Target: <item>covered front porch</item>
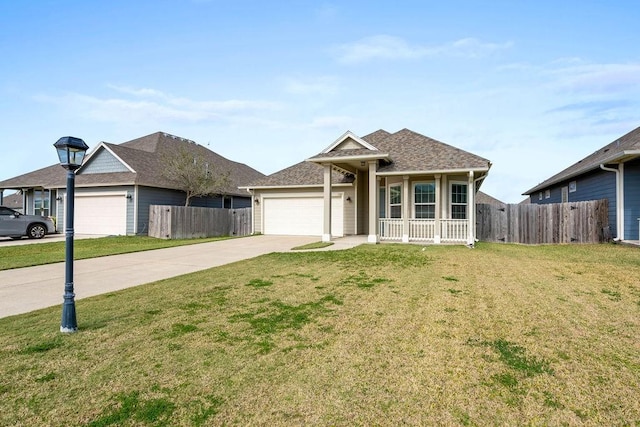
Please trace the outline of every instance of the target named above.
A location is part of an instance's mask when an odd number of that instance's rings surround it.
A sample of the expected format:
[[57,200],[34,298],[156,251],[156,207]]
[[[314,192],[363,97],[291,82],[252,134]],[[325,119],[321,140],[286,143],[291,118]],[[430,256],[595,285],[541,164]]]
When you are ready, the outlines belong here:
[[355,178],[353,185],[355,193],[354,202],[345,204],[345,209],[353,209],[354,213],[350,215],[345,214],[345,218],[355,218],[356,223],[353,228],[360,234],[366,235],[368,243],[389,242],[440,244],[458,244],[473,245],[475,241],[475,196],[478,183],[485,175],[476,175],[475,171],[457,172],[450,174],[421,172],[410,175],[387,174],[378,171],[378,162],[370,159],[355,166],[352,164],[327,162],[322,164],[325,170],[323,225],[323,241],[332,241],[331,217],[334,206],[330,200],[334,190],[330,178],[332,170],[340,170],[352,174]]
[[[442,219],[437,221],[433,219],[421,219],[409,218],[406,225],[403,219],[382,218],[378,220],[378,236],[381,241],[400,241],[434,243],[450,243],[469,244],[470,225],[468,220],[464,219]],[[409,230],[405,234],[405,226]]]

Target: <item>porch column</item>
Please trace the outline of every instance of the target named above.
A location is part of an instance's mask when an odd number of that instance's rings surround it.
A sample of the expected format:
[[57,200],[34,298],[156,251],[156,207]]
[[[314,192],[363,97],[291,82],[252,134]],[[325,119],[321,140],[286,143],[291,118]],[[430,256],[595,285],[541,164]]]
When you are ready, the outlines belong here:
[[440,221],[441,215],[441,175],[439,174],[434,175],[435,181],[435,209],[434,244],[441,244],[441,225]]
[[331,242],[331,203],[332,199],[331,186],[331,174],[332,166],[329,162],[328,164],[323,164],[324,170],[324,194],[323,201],[324,199],[323,218],[323,227],[322,242]]
[[368,165],[369,167],[369,193],[368,216],[369,228],[368,239],[368,243],[378,243],[378,235],[377,231],[378,227],[378,191],[377,168],[377,161],[369,161]]
[[409,226],[410,208],[411,204],[410,200],[409,181],[409,176],[405,175],[403,177],[403,202],[402,208],[403,226],[403,230],[402,243],[409,243],[409,235],[410,233]]
[[474,172],[470,170],[468,176],[467,201],[468,235],[467,240],[467,244],[471,246],[475,244],[475,189]]

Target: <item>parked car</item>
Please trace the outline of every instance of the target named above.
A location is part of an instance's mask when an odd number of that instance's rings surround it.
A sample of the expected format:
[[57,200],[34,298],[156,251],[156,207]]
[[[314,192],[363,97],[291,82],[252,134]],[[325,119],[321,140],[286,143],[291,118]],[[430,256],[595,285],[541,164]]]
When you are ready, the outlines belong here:
[[32,239],[41,239],[47,234],[56,233],[54,222],[52,218],[38,215],[25,215],[8,207],[0,206],[0,237],[10,237],[16,239],[26,236]]

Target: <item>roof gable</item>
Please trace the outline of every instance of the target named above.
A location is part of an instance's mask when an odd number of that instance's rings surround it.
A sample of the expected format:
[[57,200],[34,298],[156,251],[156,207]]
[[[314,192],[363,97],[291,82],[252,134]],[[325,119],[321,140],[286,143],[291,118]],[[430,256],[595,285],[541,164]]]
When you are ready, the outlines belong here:
[[324,149],[321,153],[325,154],[333,151],[344,150],[364,149],[377,151],[378,149],[374,146],[356,135],[349,130],[342,135],[328,147]]
[[[265,187],[322,185],[323,180],[321,163],[332,163],[335,167],[348,162],[362,164],[366,161],[379,161],[378,174],[389,175],[411,173],[431,174],[474,170],[487,173],[491,165],[489,160],[409,130],[404,129],[392,134],[382,129],[360,138],[348,131],[321,153],[307,160],[275,173],[261,180],[252,182],[249,188]],[[342,178],[332,178],[332,182],[351,182],[354,178],[347,175]],[[360,143],[359,148],[353,148],[354,141]]]
[[[179,185],[163,177],[163,156],[169,155],[177,149],[183,148],[203,157],[212,170],[229,175],[229,185],[223,190],[224,194],[235,195],[247,195],[237,188],[264,177],[262,173],[242,163],[232,161],[190,140],[160,132],[156,133],[119,144],[101,142],[97,148],[91,152],[82,168],[77,171],[76,186],[142,185],[156,188],[179,189]],[[28,188],[32,187],[59,188],[65,186],[66,171],[57,164],[0,182],[0,188]]]
[[124,172],[136,172],[132,168],[123,161],[110,149],[106,143],[101,143],[91,154],[76,174],[79,175],[101,173]]
[[522,194],[529,195],[565,180],[569,179],[593,170],[599,168],[601,164],[619,163],[636,157],[640,157],[640,126],[630,132],[599,149],[591,154],[525,192]]

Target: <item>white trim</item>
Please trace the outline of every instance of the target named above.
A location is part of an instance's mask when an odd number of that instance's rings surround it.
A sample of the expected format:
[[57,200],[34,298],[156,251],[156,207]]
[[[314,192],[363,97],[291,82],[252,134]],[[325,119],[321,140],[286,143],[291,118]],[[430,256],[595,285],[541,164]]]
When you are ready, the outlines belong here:
[[471,171],[474,172],[488,172],[490,168],[477,168],[475,169],[453,169],[431,170],[411,170],[388,172],[378,172],[378,175],[383,176],[392,176],[396,175],[400,176],[405,175],[422,175],[445,174],[466,174]]
[[356,135],[352,132],[348,130],[336,140],[328,147],[324,149],[321,153],[327,153],[331,151],[347,139],[349,138],[354,140],[357,143],[366,148],[370,150],[378,151],[378,149],[361,138]]
[[81,172],[84,167],[93,156],[98,152],[101,147],[106,150],[112,155],[124,166],[132,173],[136,173],[137,172],[116,154],[102,141],[92,152],[87,155],[83,162],[83,164],[76,173]]
[[[455,184],[459,185],[463,185],[467,187],[467,200],[464,205],[466,206],[465,213],[466,218],[463,219],[470,220],[468,213],[469,207],[469,195],[470,187],[468,181],[450,180],[448,182],[448,187],[449,191],[448,192],[449,196],[448,201],[448,214],[446,217],[450,219],[462,219],[460,218],[453,218],[453,210],[452,208],[454,204],[452,194],[452,186]],[[455,206],[462,206],[462,203],[456,203]]]
[[420,205],[434,205],[434,218],[420,218],[423,219],[435,219],[436,210],[437,208],[437,204],[435,198],[437,197],[436,192],[436,186],[435,179],[428,181],[418,181],[412,182],[412,187],[411,210],[412,208],[411,214],[411,218],[418,219],[416,217],[416,213],[415,190],[417,185],[432,184],[434,189],[434,203],[420,203]]
[[[260,190],[283,189],[294,189],[298,188],[302,189],[319,188],[323,188],[324,184],[311,184],[309,185],[282,185],[266,186],[244,187],[238,187],[239,189],[243,189],[248,191],[255,190]],[[348,187],[353,185],[353,183],[332,183],[332,187]]]
[[[386,188],[386,201],[385,201],[387,209],[385,213],[385,217],[391,219],[403,219],[403,197],[404,199],[403,190],[403,182],[395,183],[387,183]],[[391,187],[400,187],[400,204],[394,204],[393,206],[397,206],[399,205],[401,217],[391,217],[391,206],[392,208],[391,199]]]
[[77,192],[76,190],[75,195],[74,193],[75,198],[84,197],[105,197],[122,196],[126,197],[127,193],[126,191],[122,191],[102,192]]
[[322,157],[305,159],[305,161],[313,163],[339,162],[350,161],[363,161],[372,160],[385,159],[389,158],[389,154],[383,153],[378,154],[366,154],[362,155],[340,156]]

